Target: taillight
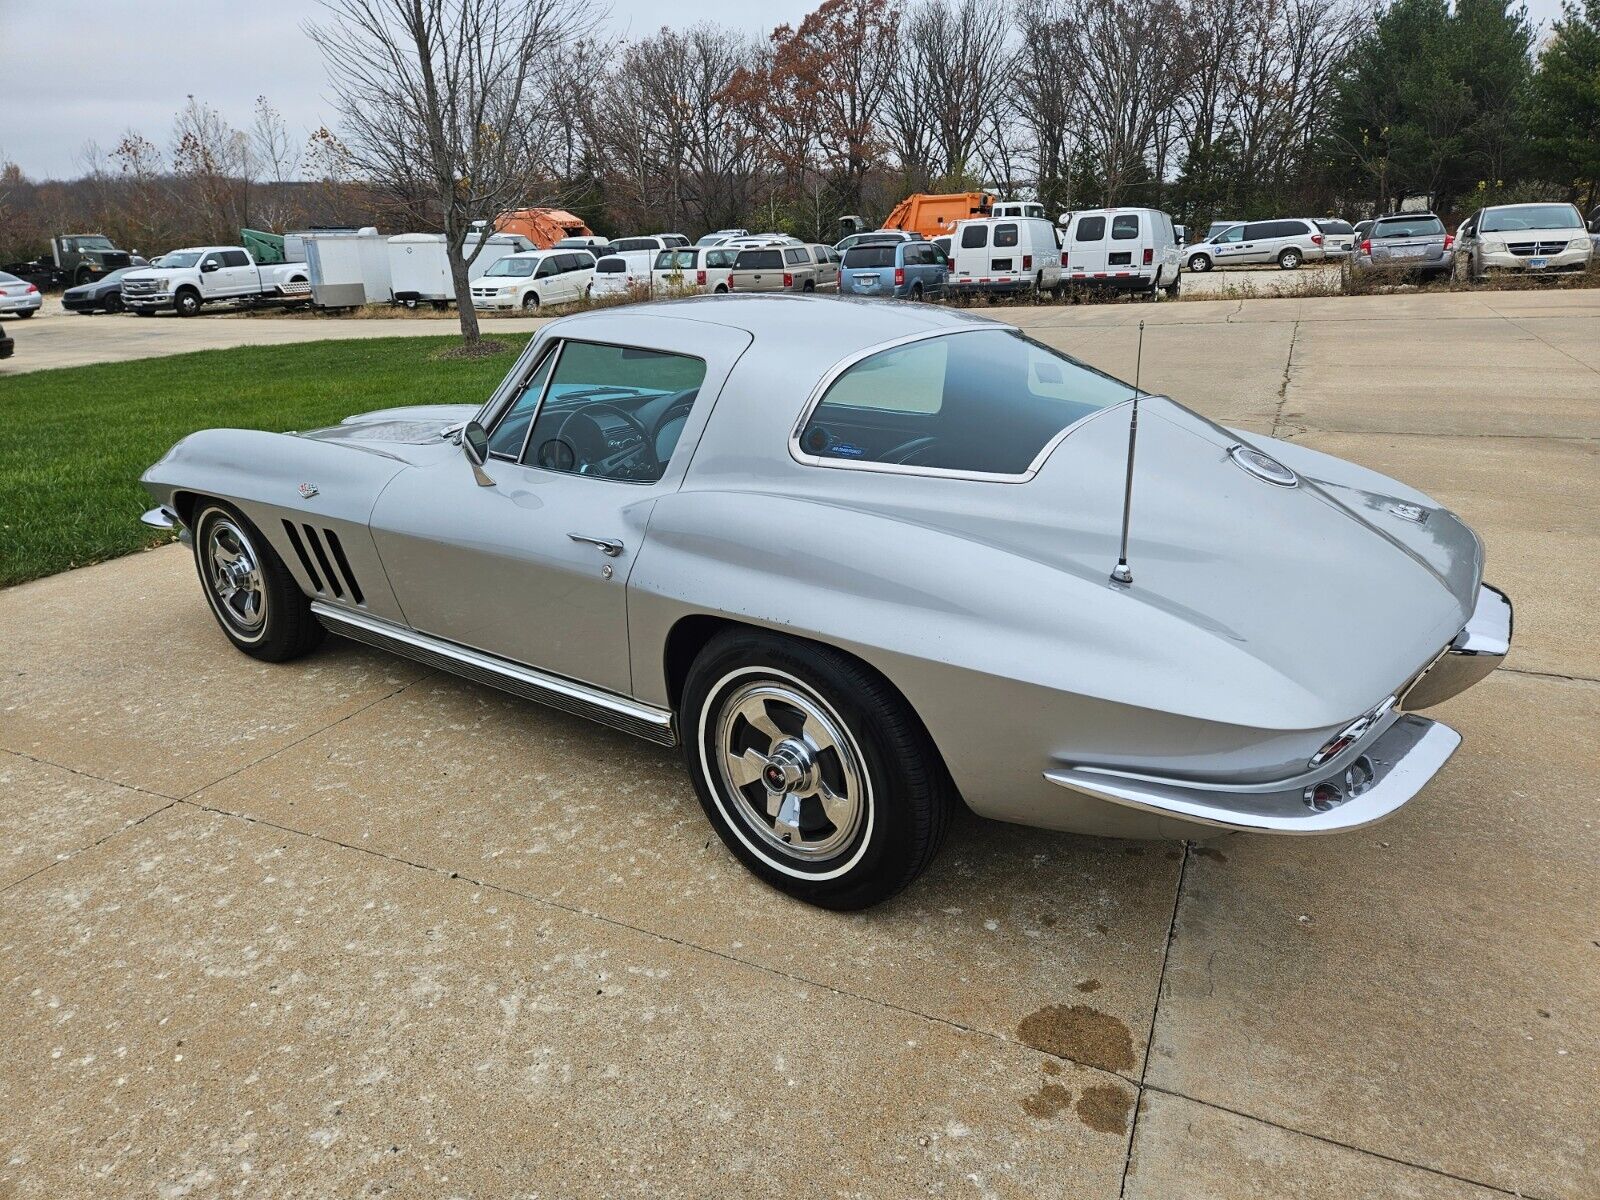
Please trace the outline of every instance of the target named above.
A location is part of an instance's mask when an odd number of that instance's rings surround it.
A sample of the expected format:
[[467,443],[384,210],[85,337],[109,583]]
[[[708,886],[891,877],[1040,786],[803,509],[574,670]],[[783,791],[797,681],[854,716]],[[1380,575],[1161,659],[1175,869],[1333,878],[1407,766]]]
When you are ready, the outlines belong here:
[[1145,248],[1143,252],[1143,265],[1148,266],[1152,264],[1153,260],[1153,248]]
[[1453,234],[1447,233],[1444,240],[1444,248],[1447,252],[1452,249],[1455,240]]
[[698,286],[704,286],[707,282],[707,272],[704,270],[697,270],[696,281]]
[[1369,255],[1371,254],[1372,246],[1370,239],[1364,239],[1360,245],[1361,253]]
[[785,272],[784,277],[784,288],[790,288],[793,286],[793,274]]
[[1060,258],[1060,264],[1063,268],[1069,266],[1069,251],[1062,251]]
[[1022,268],[1024,271],[1031,270],[1032,266],[1032,255],[1024,255],[1022,259]]
[[1324,239],[1322,234],[1313,234],[1311,237],[1313,244],[1317,246],[1322,246]]
[[29,284],[26,290],[26,294],[37,294],[39,291],[37,285]]
[[903,286],[905,282],[905,273],[903,268],[897,267],[894,272],[894,286]]

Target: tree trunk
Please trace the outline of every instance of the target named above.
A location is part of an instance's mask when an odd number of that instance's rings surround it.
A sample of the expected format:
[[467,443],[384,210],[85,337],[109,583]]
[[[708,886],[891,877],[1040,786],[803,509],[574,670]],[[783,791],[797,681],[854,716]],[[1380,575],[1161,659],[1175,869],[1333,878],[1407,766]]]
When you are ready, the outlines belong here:
[[464,343],[469,346],[475,345],[480,341],[481,333],[478,317],[472,301],[468,268],[462,253],[462,245],[452,236],[448,236],[446,246],[456,301],[461,332]]

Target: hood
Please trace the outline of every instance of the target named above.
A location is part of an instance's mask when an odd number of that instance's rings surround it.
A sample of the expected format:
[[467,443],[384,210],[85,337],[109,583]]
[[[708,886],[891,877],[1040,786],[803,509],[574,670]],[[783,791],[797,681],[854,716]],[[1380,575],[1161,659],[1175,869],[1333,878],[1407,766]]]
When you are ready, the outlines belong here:
[[294,436],[326,442],[345,444],[352,448],[386,454],[412,463],[432,457],[428,449],[449,445],[454,453],[454,446],[442,437],[446,430],[472,419],[479,410],[479,405],[421,405],[378,410],[349,417],[338,425],[299,432]]
[[[1141,401],[1129,544],[1132,585],[1115,589],[1128,604],[1150,608],[1246,655],[1300,688],[1330,720],[1354,717],[1391,693],[1437,654],[1469,617],[1483,564],[1480,542],[1458,518],[1412,490],[1334,459],[1262,438],[1234,435],[1163,397]],[[1108,586],[1120,536],[1130,405],[1121,405],[1085,422],[1059,445],[1029,487],[1054,511],[1059,536],[1041,540],[1035,526],[1027,551],[1097,586]],[[1242,441],[1306,472],[1290,488],[1266,482],[1240,467],[1228,452]]]

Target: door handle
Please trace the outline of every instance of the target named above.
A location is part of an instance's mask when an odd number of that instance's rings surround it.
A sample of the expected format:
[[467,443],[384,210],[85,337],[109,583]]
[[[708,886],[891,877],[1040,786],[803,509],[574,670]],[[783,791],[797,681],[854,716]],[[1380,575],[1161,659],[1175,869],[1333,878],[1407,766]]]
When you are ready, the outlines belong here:
[[575,542],[588,544],[593,546],[609,557],[617,557],[623,553],[624,545],[621,540],[592,537],[576,533],[569,533],[569,539]]

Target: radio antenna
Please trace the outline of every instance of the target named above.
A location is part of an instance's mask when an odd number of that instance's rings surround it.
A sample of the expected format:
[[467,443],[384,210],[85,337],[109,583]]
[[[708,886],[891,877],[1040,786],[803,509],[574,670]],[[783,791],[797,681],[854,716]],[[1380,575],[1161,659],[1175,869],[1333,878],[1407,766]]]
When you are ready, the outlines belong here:
[[1119,559],[1110,576],[1114,584],[1131,585],[1133,577],[1128,561],[1128,544],[1140,396],[1141,398],[1140,375],[1142,363],[1142,345],[1145,322],[1141,320],[1138,327],[1133,405],[1130,421]]

